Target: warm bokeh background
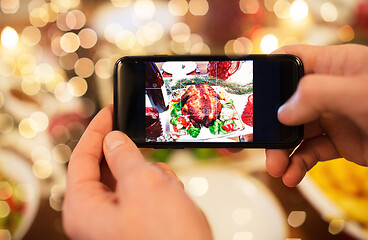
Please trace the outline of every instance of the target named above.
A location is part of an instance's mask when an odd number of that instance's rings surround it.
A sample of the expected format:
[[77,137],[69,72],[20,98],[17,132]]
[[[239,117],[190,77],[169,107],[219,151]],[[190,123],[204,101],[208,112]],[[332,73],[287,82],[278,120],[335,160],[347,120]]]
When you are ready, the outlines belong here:
[[[65,239],[61,225],[61,206],[65,184],[66,167],[70,154],[89,121],[100,108],[112,102],[113,67],[116,60],[125,55],[170,54],[234,54],[269,53],[281,46],[296,43],[323,45],[350,43],[368,44],[368,1],[364,0],[206,0],[35,0],[0,0],[0,29],[1,33],[0,56],[0,150],[1,168],[7,169],[10,161],[21,161],[36,180],[33,186],[28,180],[21,184],[11,184],[12,178],[0,173],[0,239],[10,239],[10,233],[6,227],[10,217],[26,211],[26,207],[9,204],[11,196],[32,206],[31,202],[36,202],[34,211],[35,221],[30,217],[27,221],[31,227],[24,239]],[[345,235],[344,226],[350,217],[356,220],[349,212],[338,219],[321,217],[321,212],[312,207],[299,190],[285,188],[279,180],[273,180],[265,172],[263,163],[264,157],[260,151],[245,151],[235,156],[221,150],[200,149],[182,151],[158,150],[145,150],[146,157],[159,161],[169,161],[179,154],[197,162],[250,170],[242,173],[260,180],[281,203],[288,220],[285,224],[289,228],[285,237],[296,239],[315,239],[320,235],[324,239],[350,239],[350,234]],[[248,234],[234,234],[233,240],[250,239]],[[352,193],[361,192],[368,204],[368,191],[359,189]],[[21,170],[17,167],[9,170],[17,175],[23,175]],[[367,221],[363,216],[359,223],[366,221],[360,228],[368,226]],[[32,193],[27,198],[23,192]],[[181,164],[173,164],[180,170]]]

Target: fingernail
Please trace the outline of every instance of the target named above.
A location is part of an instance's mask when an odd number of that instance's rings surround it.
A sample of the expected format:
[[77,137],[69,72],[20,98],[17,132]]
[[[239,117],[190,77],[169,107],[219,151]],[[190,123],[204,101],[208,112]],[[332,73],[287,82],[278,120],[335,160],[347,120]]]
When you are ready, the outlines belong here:
[[118,131],[115,131],[111,132],[107,135],[106,136],[104,142],[107,149],[107,150],[111,150],[121,145],[126,143],[127,139],[127,136],[123,133]]

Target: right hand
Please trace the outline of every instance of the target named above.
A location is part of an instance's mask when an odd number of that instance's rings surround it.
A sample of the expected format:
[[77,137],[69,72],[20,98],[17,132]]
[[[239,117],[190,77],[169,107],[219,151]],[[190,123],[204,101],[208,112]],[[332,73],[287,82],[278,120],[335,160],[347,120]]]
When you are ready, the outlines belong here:
[[318,46],[296,45],[286,46],[276,51],[275,54],[293,54],[299,56],[304,64],[306,76],[302,78],[296,91],[290,99],[279,109],[278,118],[285,125],[305,125],[305,133],[304,140],[291,156],[294,149],[280,150],[266,150],[266,165],[270,174],[276,177],[282,176],[284,183],[288,186],[296,186],[304,176],[317,162],[342,157],[358,164],[368,166],[368,47],[360,45],[349,44],[345,45],[322,47]]

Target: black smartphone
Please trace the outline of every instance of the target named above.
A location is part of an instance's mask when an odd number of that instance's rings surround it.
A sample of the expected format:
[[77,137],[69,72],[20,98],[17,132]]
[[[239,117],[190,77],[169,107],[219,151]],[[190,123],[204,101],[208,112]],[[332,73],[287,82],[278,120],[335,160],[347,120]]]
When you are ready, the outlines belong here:
[[267,55],[219,56],[208,55],[192,56],[128,56],[120,58],[115,65],[114,74],[114,129],[125,132],[139,147],[158,148],[288,148],[297,146],[303,138],[303,126],[286,126],[280,123],[277,118],[278,108],[295,92],[299,80],[303,75],[303,63],[298,57],[291,55]]

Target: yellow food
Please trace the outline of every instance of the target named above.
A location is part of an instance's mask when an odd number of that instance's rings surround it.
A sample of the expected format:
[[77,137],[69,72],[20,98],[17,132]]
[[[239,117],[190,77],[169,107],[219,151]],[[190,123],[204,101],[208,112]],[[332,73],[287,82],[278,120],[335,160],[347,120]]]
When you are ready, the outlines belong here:
[[350,220],[355,220],[361,223],[368,233],[368,168],[357,165],[344,159],[338,159],[331,161],[318,163],[309,173],[311,177],[317,184],[327,195],[334,203],[346,212],[346,218]]

